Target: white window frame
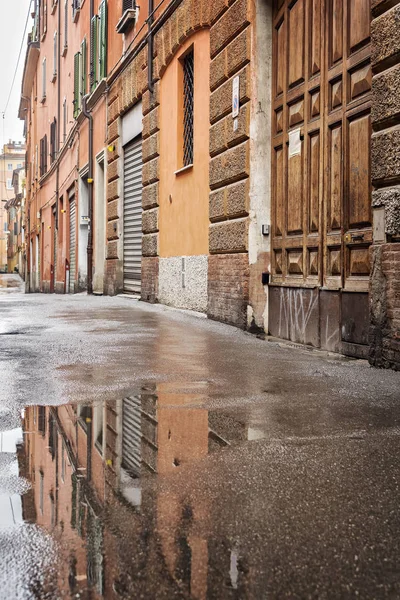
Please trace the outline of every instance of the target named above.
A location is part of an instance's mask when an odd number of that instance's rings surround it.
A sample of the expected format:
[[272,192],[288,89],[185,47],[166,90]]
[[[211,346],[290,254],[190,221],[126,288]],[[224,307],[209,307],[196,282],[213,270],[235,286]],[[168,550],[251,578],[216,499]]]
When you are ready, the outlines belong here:
[[42,103],[45,102],[46,98],[47,86],[46,78],[47,64],[47,60],[45,57],[42,62]]
[[56,31],[54,32],[53,41],[53,71],[52,82],[55,82],[57,77],[57,69],[58,49],[58,45],[57,47],[58,39],[58,32]]

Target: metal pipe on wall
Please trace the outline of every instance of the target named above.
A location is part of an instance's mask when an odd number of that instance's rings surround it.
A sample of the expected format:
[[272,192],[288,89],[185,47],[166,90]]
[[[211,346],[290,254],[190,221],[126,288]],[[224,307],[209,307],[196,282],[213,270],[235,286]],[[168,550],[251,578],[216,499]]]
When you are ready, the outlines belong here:
[[154,12],[154,0],[148,0],[148,29],[149,27],[148,36],[148,88],[151,94],[154,92],[153,75],[153,45],[154,39],[153,35],[152,26],[154,19],[153,10]]

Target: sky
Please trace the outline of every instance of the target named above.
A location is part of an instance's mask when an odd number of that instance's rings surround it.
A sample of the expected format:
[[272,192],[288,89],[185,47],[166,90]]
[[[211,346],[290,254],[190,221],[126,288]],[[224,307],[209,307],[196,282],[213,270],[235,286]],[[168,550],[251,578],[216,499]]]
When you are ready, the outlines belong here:
[[[23,141],[23,122],[18,119],[18,111],[20,99],[22,76],[26,52],[26,42],[25,40],[11,99],[4,120],[2,114],[5,109],[12,82],[13,77],[16,66],[24,30],[26,19],[31,2],[30,0],[12,0],[8,2],[0,0],[0,72],[1,76],[0,93],[0,140],[1,146],[10,139],[16,141]],[[33,20],[29,19],[28,32],[32,29]]]

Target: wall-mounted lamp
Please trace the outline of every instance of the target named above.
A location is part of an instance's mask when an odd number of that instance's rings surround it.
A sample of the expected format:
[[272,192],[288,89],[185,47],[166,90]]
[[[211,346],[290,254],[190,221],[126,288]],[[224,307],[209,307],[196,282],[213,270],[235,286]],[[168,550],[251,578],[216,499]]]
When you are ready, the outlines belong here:
[[88,184],[93,184],[94,182],[95,181],[91,178],[88,178],[87,181]]
[[112,144],[108,146],[108,151],[111,153],[115,151],[115,145]]
[[61,209],[61,213],[64,214],[66,213],[66,210],[65,209]]

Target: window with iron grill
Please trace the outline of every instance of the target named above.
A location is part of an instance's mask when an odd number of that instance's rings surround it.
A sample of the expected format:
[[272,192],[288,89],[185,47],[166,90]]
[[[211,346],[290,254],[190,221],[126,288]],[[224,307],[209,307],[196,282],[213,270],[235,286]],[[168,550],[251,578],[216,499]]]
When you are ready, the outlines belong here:
[[194,53],[192,49],[183,59],[183,71],[184,113],[183,118],[184,122],[183,133],[183,166],[188,166],[193,164],[194,152]]

